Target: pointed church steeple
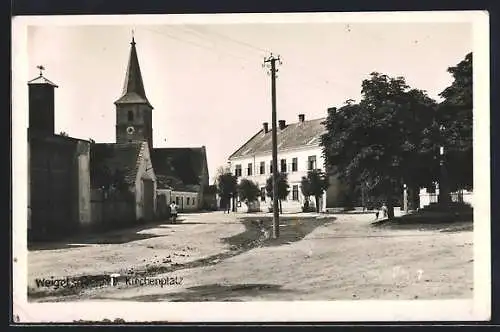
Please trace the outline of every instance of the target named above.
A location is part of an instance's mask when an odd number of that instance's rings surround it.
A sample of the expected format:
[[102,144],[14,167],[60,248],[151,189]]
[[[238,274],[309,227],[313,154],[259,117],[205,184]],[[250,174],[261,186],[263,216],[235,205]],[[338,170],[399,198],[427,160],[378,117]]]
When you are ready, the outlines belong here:
[[114,104],[146,104],[152,108],[153,108],[149,102],[146,95],[145,91],[141,72],[137,55],[136,45],[135,40],[133,35],[132,37],[129,60],[126,73],[125,78],[122,94],[120,98]]

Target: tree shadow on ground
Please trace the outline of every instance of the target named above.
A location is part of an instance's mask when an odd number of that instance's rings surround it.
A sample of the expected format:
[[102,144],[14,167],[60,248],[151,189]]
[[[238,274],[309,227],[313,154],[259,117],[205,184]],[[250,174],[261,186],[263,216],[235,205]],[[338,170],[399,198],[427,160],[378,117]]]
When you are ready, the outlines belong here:
[[338,211],[328,212],[328,214],[341,215],[350,215],[367,214],[375,214],[375,210],[367,210],[363,211],[359,210],[355,210],[349,211]]
[[240,298],[247,297],[257,297],[269,294],[274,294],[296,292],[291,290],[282,289],[283,285],[269,284],[236,284],[232,285],[210,284],[208,285],[195,286],[186,288],[184,291],[172,293],[154,294],[134,296],[126,299],[128,301],[151,302],[163,301],[176,302],[206,302],[235,301],[244,301]]
[[414,229],[447,232],[473,231],[473,212],[472,208],[467,210],[429,211],[423,210],[390,219],[386,219],[374,222],[371,225],[375,227],[388,228],[396,230],[410,230]]
[[163,221],[159,222],[154,222],[146,223],[125,228],[101,232],[82,232],[77,235],[60,240],[47,242],[40,241],[28,242],[28,251],[45,250],[56,250],[83,247],[98,244],[122,244],[158,237],[167,236],[165,235],[158,235],[150,233],[141,233],[142,231],[165,226],[162,226],[168,222]]
[[[167,273],[171,273],[179,270],[211,266],[215,265],[226,259],[240,255],[256,247],[263,246],[274,246],[284,244],[289,244],[302,239],[316,228],[333,222],[337,218],[333,217],[284,217],[280,218],[280,235],[279,239],[263,238],[262,227],[272,235],[272,217],[248,217],[240,220],[245,226],[245,231],[237,235],[220,240],[231,245],[230,250],[225,252],[181,264],[179,263],[170,263],[148,266],[143,270],[136,270],[127,275],[121,275],[113,279],[119,282],[124,282],[129,277],[144,277]],[[77,296],[81,292],[81,288],[61,288],[57,290],[43,291],[28,288],[28,299],[33,300],[50,297],[59,296]],[[84,275],[73,278],[78,281],[83,285],[105,284],[110,282],[110,275]]]
[[319,218],[314,216],[310,217],[297,216],[280,218],[280,236],[276,239],[272,238],[273,226],[273,218],[267,216],[243,217],[241,221],[245,227],[245,231],[237,235],[221,239],[230,245],[233,250],[235,249],[248,247],[251,248],[258,246],[274,246],[293,243],[302,239],[316,228],[333,222],[336,218],[332,216]]

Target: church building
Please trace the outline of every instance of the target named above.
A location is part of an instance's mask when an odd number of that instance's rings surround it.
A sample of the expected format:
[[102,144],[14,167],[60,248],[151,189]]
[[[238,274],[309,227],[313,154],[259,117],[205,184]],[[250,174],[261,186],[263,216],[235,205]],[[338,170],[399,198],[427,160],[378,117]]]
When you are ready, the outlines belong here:
[[157,205],[157,213],[161,215],[165,213],[165,207],[173,201],[177,203],[180,211],[198,210],[204,207],[205,198],[204,193],[209,184],[209,177],[205,146],[192,148],[164,148],[154,147],[153,140],[153,106],[147,98],[138,59],[135,41],[132,37],[129,60],[125,76],[125,80],[122,94],[119,99],[115,101],[116,111],[116,144],[129,144],[135,142],[147,142],[153,170],[156,178]]

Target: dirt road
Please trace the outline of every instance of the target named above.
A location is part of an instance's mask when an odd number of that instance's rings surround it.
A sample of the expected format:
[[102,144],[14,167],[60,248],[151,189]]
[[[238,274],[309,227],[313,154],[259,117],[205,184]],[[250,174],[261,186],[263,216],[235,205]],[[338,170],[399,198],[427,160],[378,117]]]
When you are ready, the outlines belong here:
[[[283,216],[280,240],[266,239],[256,219],[243,214],[229,215],[215,212],[211,213],[186,215],[179,225],[162,225],[112,233],[79,243],[29,251],[30,300],[39,301],[111,300],[146,301],[214,301],[382,299],[452,299],[472,297],[473,271],[472,231],[443,232],[438,230],[413,229],[399,230],[371,226],[373,214],[341,214],[317,218],[313,215]],[[77,293],[36,286],[35,279],[82,275],[101,275],[118,273],[122,275],[113,286],[79,288]],[[270,228],[269,221],[261,216],[265,227]]]

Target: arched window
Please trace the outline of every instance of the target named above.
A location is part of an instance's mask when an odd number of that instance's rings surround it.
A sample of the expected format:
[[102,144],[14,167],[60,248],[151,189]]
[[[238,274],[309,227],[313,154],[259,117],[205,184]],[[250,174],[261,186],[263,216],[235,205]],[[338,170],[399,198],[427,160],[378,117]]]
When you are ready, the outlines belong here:
[[129,110],[128,113],[128,121],[133,121],[133,111]]

